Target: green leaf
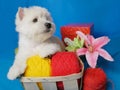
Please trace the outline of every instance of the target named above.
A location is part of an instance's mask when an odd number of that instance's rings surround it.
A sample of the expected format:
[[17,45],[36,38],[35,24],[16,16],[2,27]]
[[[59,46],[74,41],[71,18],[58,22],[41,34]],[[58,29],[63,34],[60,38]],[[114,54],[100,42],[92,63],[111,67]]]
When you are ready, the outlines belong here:
[[71,39],[66,40],[68,41],[68,40],[72,43],[70,44],[66,47],[66,50],[71,51],[76,51],[76,49],[82,48],[84,44],[84,39],[81,39],[81,41],[77,35],[77,38],[74,38],[73,42]]
[[68,51],[75,51],[76,50],[74,46],[67,46],[65,49]]

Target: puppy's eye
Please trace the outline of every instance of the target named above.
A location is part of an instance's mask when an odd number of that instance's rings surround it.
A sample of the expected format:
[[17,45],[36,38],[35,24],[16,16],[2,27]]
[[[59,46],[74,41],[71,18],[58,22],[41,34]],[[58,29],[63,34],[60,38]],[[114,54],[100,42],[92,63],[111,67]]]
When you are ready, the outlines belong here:
[[33,21],[35,23],[39,20],[36,18],[34,18]]

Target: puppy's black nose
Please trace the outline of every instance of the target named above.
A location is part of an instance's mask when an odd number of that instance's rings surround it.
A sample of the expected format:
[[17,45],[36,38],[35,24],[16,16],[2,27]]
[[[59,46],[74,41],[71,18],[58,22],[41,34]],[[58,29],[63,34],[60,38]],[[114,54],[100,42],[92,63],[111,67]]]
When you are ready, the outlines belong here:
[[52,23],[45,23],[46,28],[49,29],[50,29],[52,25],[50,24]]

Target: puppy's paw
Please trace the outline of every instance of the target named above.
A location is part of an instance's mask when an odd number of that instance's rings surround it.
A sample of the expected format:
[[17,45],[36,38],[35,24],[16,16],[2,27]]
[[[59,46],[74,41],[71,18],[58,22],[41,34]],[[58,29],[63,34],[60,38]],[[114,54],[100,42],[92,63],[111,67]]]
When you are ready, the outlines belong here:
[[41,46],[43,47],[39,46],[34,49],[33,50],[34,54],[37,54],[43,58],[50,56],[54,54],[59,51],[61,51],[60,45],[56,44],[47,44],[43,46]]
[[39,56],[43,58],[51,58],[53,54],[57,53],[55,52],[58,52],[53,49],[52,49],[48,51],[45,51],[39,52]]
[[45,52],[39,52],[39,56],[43,58],[48,57],[48,54]]
[[15,66],[12,66],[9,71],[7,75],[8,79],[13,80],[20,76],[22,74],[23,74],[26,68],[26,64],[21,64],[23,65],[19,67]]
[[17,67],[11,67],[7,75],[7,78],[11,80],[14,80],[15,79],[20,75],[19,70]]

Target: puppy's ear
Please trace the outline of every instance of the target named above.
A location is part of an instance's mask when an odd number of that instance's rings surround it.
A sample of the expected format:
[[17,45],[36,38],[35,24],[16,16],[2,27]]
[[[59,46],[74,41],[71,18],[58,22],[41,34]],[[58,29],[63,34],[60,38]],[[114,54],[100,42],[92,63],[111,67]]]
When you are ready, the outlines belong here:
[[19,6],[18,12],[18,16],[20,20],[22,20],[24,16],[24,9],[20,7]]
[[[16,15],[15,23],[16,25],[20,25],[20,24],[23,19],[25,14],[23,13],[25,12],[24,8],[19,7],[17,12]],[[19,31],[17,28],[16,31]]]

